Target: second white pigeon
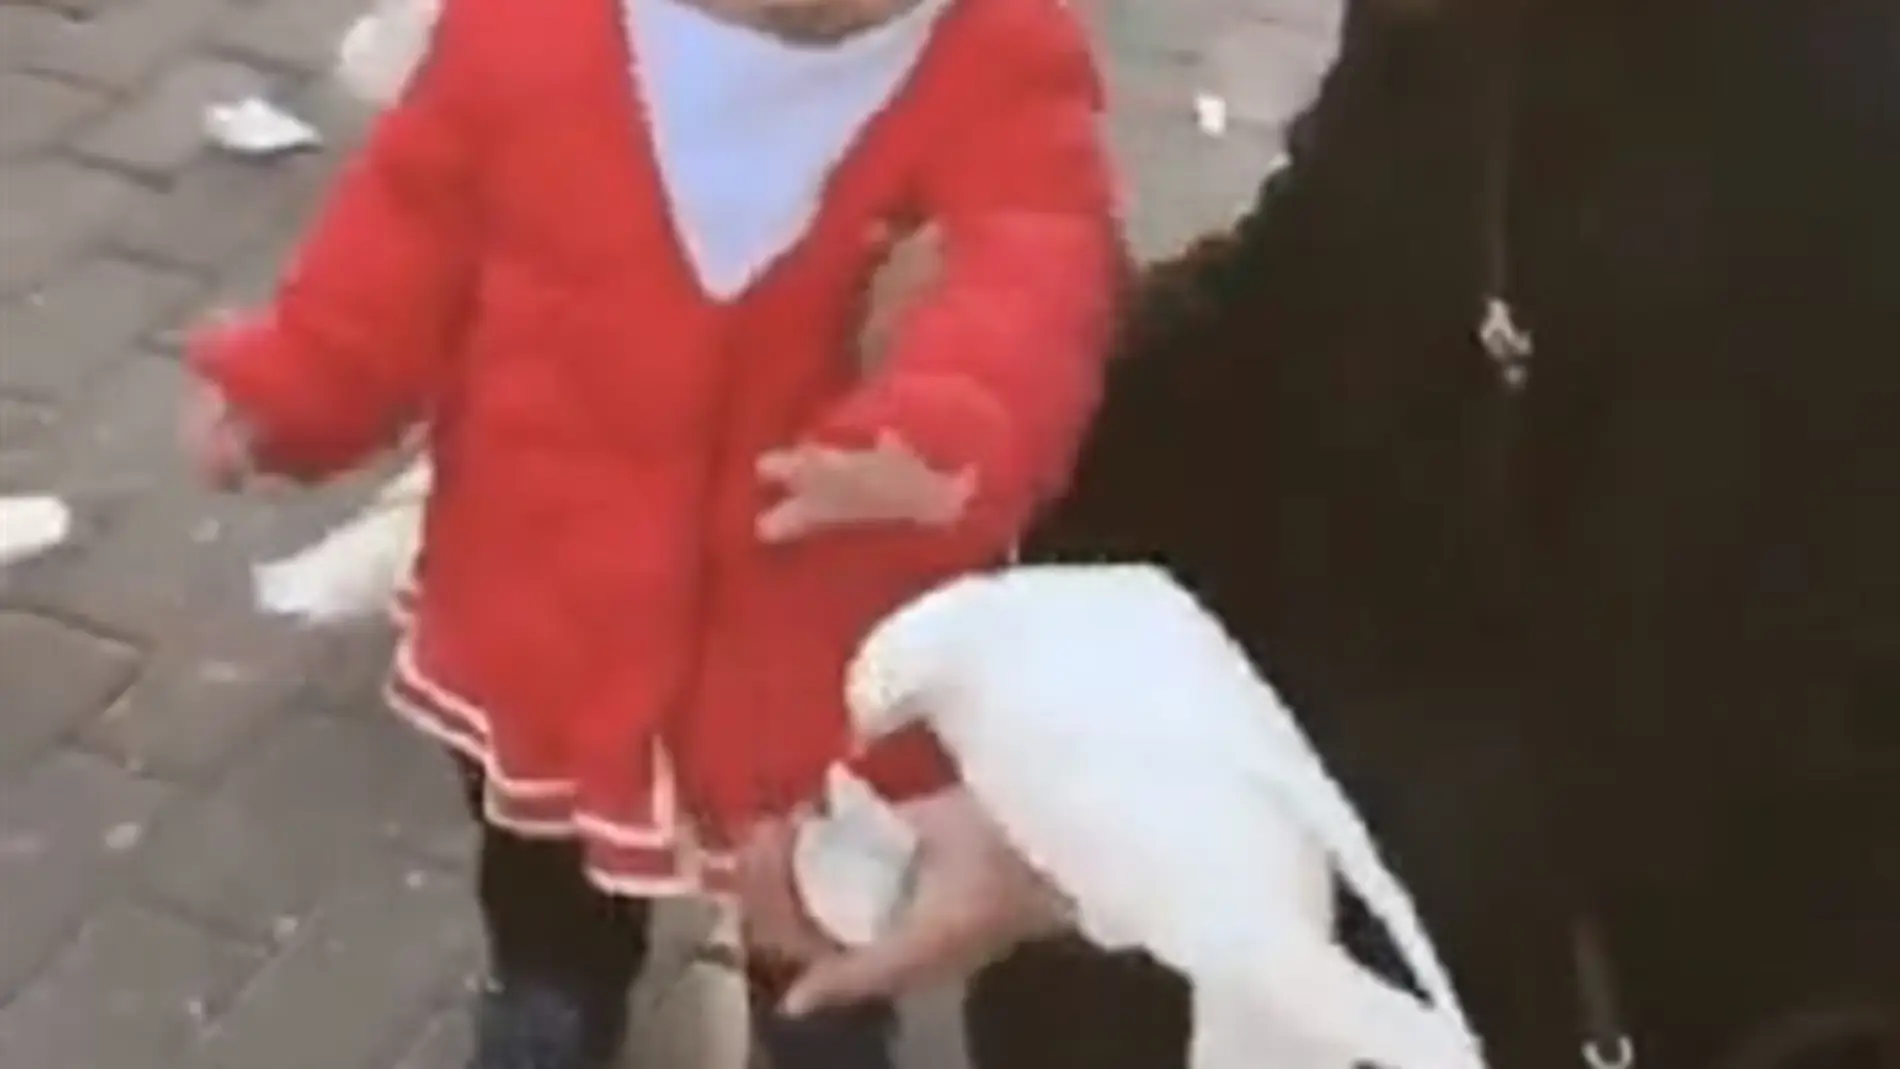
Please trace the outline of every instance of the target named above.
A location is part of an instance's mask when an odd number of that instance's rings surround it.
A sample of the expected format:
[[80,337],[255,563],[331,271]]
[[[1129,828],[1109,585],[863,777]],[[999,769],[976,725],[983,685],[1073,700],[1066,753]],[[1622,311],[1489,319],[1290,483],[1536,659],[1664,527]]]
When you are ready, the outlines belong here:
[[253,571],[254,596],[260,610],[268,614],[291,617],[313,625],[338,624],[375,616],[388,609],[413,570],[421,543],[428,495],[432,482],[432,470],[426,459],[419,459],[384,485],[372,501],[348,521],[310,545],[283,558],[259,565]]

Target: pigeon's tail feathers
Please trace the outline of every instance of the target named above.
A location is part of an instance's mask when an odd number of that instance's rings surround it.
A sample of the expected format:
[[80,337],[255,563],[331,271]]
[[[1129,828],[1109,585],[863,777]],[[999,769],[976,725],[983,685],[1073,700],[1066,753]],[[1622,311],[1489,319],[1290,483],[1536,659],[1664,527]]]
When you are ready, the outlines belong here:
[[1302,768],[1298,776],[1303,788],[1292,792],[1305,823],[1324,847],[1346,883],[1360,896],[1374,916],[1383,924],[1432,1006],[1459,1031],[1475,1037],[1447,968],[1428,933],[1411,894],[1382,857],[1372,833],[1339,784],[1330,776],[1319,756],[1303,738]]
[[384,107],[399,98],[428,49],[443,0],[378,0],[374,8],[351,25],[340,43],[335,70],[336,78],[349,94],[362,102]]
[[378,503],[308,547],[285,558],[257,566],[253,576],[256,601],[263,611],[321,625],[340,623],[375,616],[386,609],[413,568],[421,537],[424,504],[417,498]]
[[1171,593],[1189,601],[1209,641],[1221,644],[1218,658],[1209,661],[1210,680],[1217,671],[1249,711],[1254,726],[1272,733],[1265,772],[1275,794],[1291,807],[1298,821],[1319,842],[1342,877],[1358,892],[1389,932],[1432,1005],[1456,1028],[1470,1036],[1471,1029],[1449,974],[1429,937],[1409,892],[1384,861],[1370,829],[1278,695],[1254,667],[1252,659],[1215,616],[1184,588],[1174,586]]
[[1263,1022],[1270,1021],[1289,1032],[1289,1041],[1349,1064],[1365,1063],[1388,1069],[1485,1069],[1481,1051],[1466,1031],[1456,1027],[1449,1019],[1369,971],[1332,940],[1328,931],[1288,925],[1279,927],[1270,939],[1244,946],[1230,941],[1220,969],[1189,971],[1198,1001],[1214,1006],[1249,1007]]

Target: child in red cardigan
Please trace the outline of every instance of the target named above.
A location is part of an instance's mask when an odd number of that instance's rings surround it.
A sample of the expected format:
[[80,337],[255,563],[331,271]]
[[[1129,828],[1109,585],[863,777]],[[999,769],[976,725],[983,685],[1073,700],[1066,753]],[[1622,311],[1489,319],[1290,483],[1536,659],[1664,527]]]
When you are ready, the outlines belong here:
[[[882,613],[947,576],[996,561],[1061,482],[1093,405],[1121,260],[1108,163],[1097,133],[1098,85],[1081,29],[1060,0],[447,0],[425,62],[350,166],[268,310],[197,338],[190,359],[206,384],[190,428],[202,466],[221,479],[247,467],[310,480],[354,466],[426,416],[435,473],[420,567],[388,693],[399,713],[461,755],[484,827],[480,880],[494,975],[479,1029],[481,1069],[594,1069],[621,1045],[626,987],[639,967],[651,899],[725,889],[745,829],[809,798],[846,744],[839,682],[855,641]],[[887,360],[865,378],[851,346],[869,277],[896,236],[923,222],[943,236],[944,276],[896,325]],[[949,778],[928,740],[912,739],[870,754],[860,771],[894,797],[934,789]],[[880,1063],[833,1046],[818,1056],[838,1066]],[[780,1069],[808,1056],[780,1050]]]

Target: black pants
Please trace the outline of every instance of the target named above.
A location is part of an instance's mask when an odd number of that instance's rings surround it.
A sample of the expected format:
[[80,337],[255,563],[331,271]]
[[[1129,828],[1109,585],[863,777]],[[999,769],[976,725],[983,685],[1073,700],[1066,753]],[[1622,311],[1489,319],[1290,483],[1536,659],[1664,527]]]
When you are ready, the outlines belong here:
[[1031,945],[979,973],[967,989],[964,1028],[970,1059],[976,1069],[1186,1069],[1191,1017],[1189,988],[1177,976],[1143,956],[1103,954],[1076,942],[1066,940]]
[[[608,1013],[623,1005],[648,956],[652,900],[609,895],[587,881],[580,846],[569,840],[529,839],[482,821],[476,888],[487,935],[491,970],[501,979],[525,979],[549,985],[580,1001],[587,1010]],[[773,1012],[774,986],[761,978],[749,978],[758,1040],[776,1069],[888,1069],[895,1019],[891,1006],[882,1003],[790,1021]],[[470,810],[481,821],[482,775],[471,766],[458,761]]]

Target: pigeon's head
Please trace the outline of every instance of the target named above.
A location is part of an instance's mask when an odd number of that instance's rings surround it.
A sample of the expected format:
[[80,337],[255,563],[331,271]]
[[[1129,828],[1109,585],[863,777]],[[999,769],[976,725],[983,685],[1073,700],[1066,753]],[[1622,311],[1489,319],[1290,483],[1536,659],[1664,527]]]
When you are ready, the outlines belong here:
[[845,677],[845,696],[855,740],[866,746],[912,725],[928,722],[948,709],[947,696],[971,646],[970,639],[982,631],[981,617],[997,579],[975,574],[950,581],[895,610],[872,629],[852,660]]

